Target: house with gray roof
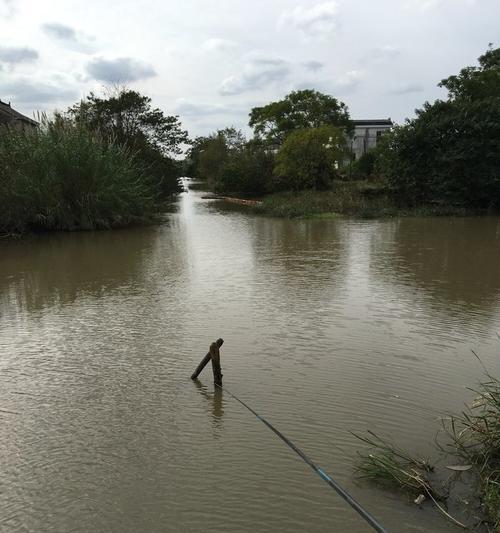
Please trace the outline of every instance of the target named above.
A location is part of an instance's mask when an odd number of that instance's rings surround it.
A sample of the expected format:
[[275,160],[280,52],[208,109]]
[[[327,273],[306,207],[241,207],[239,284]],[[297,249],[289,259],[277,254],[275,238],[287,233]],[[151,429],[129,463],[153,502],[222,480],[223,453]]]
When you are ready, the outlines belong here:
[[356,160],[371,149],[375,148],[380,137],[387,132],[393,127],[393,121],[390,119],[353,120],[354,128],[354,133],[351,139],[351,148]]
[[6,103],[0,100],[0,125],[7,125],[14,128],[19,129],[35,128],[39,125],[36,121],[24,115],[12,108],[10,102]]

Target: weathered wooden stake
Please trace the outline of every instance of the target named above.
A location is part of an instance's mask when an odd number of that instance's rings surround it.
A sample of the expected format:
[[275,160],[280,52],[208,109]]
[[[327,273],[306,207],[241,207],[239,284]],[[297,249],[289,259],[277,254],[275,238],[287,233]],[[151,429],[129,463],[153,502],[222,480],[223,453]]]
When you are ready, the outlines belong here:
[[220,363],[220,352],[219,347],[216,343],[212,343],[210,347],[210,351],[209,352],[211,357],[214,380],[214,383],[217,385],[222,386],[222,375]]
[[209,351],[202,360],[192,375],[191,379],[195,380],[211,359],[212,361],[212,365],[214,376],[214,382],[219,385],[222,385],[222,376],[220,364],[220,348],[224,341],[220,337],[216,342],[211,344]]

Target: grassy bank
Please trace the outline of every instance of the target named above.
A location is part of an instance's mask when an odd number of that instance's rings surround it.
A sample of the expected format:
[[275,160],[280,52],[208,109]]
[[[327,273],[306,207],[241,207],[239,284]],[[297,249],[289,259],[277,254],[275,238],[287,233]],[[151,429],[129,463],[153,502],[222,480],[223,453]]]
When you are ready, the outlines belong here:
[[[460,476],[465,475],[466,479],[459,480],[469,488],[467,497],[461,499],[471,501],[477,496],[479,499],[485,522],[491,532],[500,532],[500,380],[487,373],[487,380],[481,383],[476,391],[477,397],[470,407],[458,415],[452,415],[443,419],[443,431],[436,440],[440,451],[445,452],[448,462],[444,470],[454,472],[457,476],[451,483],[456,482]],[[445,502],[450,495],[450,480],[441,484],[435,480],[440,477],[432,474],[434,469],[427,460],[415,458],[409,453],[371,433],[368,437],[357,436],[371,447],[370,453],[362,453],[358,469],[360,476],[384,487],[400,489],[416,497],[420,505],[428,497],[450,520],[455,521],[444,509],[439,501]]]
[[364,218],[371,218],[401,216],[461,216],[473,214],[481,214],[485,212],[458,207],[437,205],[414,208],[404,208],[397,205],[394,201],[383,183],[363,181],[353,181],[351,182],[336,182],[331,190],[321,191],[308,190],[297,192],[287,192],[272,194],[263,198],[263,202],[258,211],[271,216],[282,217],[311,217],[320,218],[341,215],[354,216]]
[[111,142],[102,142],[99,136],[71,123],[56,123],[44,120],[39,129],[23,132],[3,128],[0,133],[0,234],[19,234],[43,230],[74,230],[108,228],[151,220],[160,208],[157,188],[126,149]]

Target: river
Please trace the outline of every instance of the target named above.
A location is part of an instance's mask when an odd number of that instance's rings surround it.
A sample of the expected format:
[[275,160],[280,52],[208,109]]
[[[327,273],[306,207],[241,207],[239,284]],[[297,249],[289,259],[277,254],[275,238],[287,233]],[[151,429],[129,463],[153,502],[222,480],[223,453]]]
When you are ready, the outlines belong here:
[[0,531],[5,532],[69,533],[258,532],[364,532],[370,529],[320,478],[259,421],[226,393],[215,392],[208,366],[197,385],[188,378],[215,338],[225,338],[221,353],[225,386],[274,424],[349,491],[392,532],[457,531],[431,507],[420,510],[401,495],[380,490],[357,480],[354,470],[358,450],[365,448],[350,432],[374,431],[415,452],[436,457],[433,441],[442,413],[460,410],[473,395],[466,387],[476,385],[483,373],[472,348],[492,372],[500,372],[500,218],[414,218],[361,221],[351,219],[311,220],[273,219],[230,208],[191,192],[181,195],[177,208],[161,225],[113,231],[51,234],[0,243]]

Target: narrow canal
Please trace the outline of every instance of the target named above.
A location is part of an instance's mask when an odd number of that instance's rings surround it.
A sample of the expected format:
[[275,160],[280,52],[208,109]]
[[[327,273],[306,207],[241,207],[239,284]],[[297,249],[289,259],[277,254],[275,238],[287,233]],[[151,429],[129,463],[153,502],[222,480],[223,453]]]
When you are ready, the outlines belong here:
[[183,193],[176,209],[161,226],[92,233],[50,234],[0,245],[0,531],[5,532],[69,533],[258,532],[280,533],[370,531],[362,520],[262,424],[225,393],[214,393],[210,372],[202,373],[200,385],[188,379],[212,340],[223,336],[222,361],[225,385],[285,433],[394,532],[456,531],[433,509],[420,510],[400,495],[384,492],[358,481],[353,473],[357,450],[364,448],[350,432],[375,431],[416,452],[436,457],[433,442],[440,414],[460,410],[483,373],[472,348],[492,372],[500,374],[500,218],[442,218],[378,220],[287,220],[262,217],[203,199],[199,192]]

